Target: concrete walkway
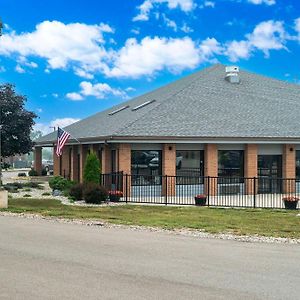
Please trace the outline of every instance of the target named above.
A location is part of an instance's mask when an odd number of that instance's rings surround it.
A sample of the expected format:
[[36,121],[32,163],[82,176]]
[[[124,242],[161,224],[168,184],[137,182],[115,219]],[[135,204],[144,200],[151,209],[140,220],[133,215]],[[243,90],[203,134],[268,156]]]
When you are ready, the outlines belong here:
[[161,232],[135,231],[131,229],[105,228],[96,226],[91,227],[72,224],[63,224],[44,220],[9,217],[0,217],[0,299],[7,299],[299,299],[300,293],[300,248],[296,245],[246,243],[179,236]]

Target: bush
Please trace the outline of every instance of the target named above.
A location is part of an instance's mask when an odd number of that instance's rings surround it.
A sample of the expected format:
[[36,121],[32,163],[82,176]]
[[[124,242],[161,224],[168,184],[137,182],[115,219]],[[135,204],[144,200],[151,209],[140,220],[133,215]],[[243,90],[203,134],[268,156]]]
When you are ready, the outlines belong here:
[[100,180],[100,163],[95,153],[94,154],[93,152],[88,155],[85,163],[83,179],[84,183],[94,183],[99,184]]
[[22,172],[20,172],[19,174],[18,172],[18,177],[26,177],[27,176],[26,173]]
[[86,203],[90,203],[99,204],[102,202],[107,200],[108,194],[107,190],[104,187],[94,183],[90,183],[85,185],[83,193],[83,197]]
[[51,196],[51,193],[47,192],[45,192],[41,194],[43,195],[41,196]]
[[41,172],[41,176],[47,176],[47,172],[45,168],[43,168]]
[[49,185],[52,190],[56,190],[63,191],[70,189],[74,184],[72,181],[66,179],[61,176],[55,176],[49,180]]
[[23,184],[23,187],[35,188],[39,188],[40,187],[38,182],[33,182],[29,181],[31,182],[27,182]]
[[38,176],[38,172],[36,170],[32,169],[28,172],[28,175],[34,177],[34,176]]
[[29,197],[33,197],[29,194],[25,194],[22,196],[28,198]]
[[83,199],[83,193],[84,185],[80,183],[78,184],[76,184],[70,188],[70,190],[69,194],[74,200],[78,201]]

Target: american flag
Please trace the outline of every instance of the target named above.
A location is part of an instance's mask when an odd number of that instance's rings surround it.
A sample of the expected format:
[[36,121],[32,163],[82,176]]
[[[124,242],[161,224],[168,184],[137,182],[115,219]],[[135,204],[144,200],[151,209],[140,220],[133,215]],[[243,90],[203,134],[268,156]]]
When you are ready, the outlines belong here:
[[58,127],[57,141],[56,154],[57,156],[61,156],[62,154],[62,150],[64,146],[68,139],[69,139],[70,135],[69,133]]

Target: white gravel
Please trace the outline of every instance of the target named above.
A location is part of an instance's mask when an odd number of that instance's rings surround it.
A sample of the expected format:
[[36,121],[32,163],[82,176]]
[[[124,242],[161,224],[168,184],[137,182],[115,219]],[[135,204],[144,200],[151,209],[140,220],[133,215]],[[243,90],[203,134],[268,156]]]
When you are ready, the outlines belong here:
[[92,226],[96,226],[108,228],[120,228],[126,230],[140,231],[157,232],[162,232],[168,234],[187,236],[191,237],[200,238],[213,239],[230,240],[234,240],[239,242],[262,243],[275,243],[296,244],[300,244],[300,239],[283,238],[273,237],[267,237],[256,235],[251,236],[247,235],[242,236],[226,233],[213,234],[205,232],[204,230],[182,229],[176,229],[172,230],[155,227],[151,227],[132,225],[121,225],[113,224],[106,222],[102,220],[95,220],[87,219],[83,220],[79,219],[68,219],[53,217],[45,217],[37,214],[19,213],[4,212],[0,212],[0,216],[9,217],[14,217],[43,220],[53,222],[63,223],[67,223],[79,225]]

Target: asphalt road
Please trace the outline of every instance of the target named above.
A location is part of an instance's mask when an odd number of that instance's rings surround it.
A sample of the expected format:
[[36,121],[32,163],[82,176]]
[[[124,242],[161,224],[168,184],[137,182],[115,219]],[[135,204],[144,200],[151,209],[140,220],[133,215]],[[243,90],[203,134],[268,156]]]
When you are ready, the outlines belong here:
[[56,223],[43,220],[8,217],[0,217],[0,299],[300,299],[300,246],[294,245],[246,243],[189,237],[157,232],[133,231],[128,229],[108,228]]

